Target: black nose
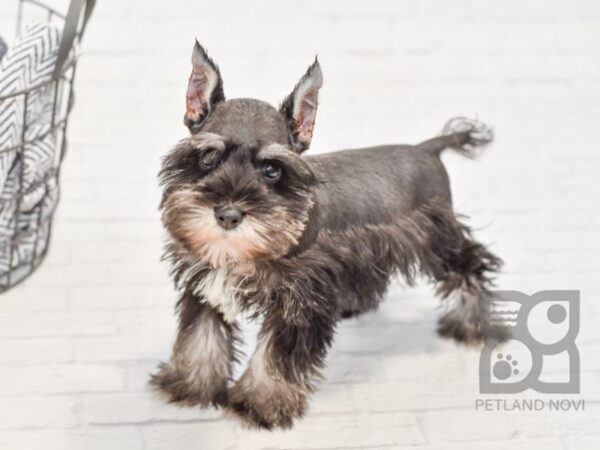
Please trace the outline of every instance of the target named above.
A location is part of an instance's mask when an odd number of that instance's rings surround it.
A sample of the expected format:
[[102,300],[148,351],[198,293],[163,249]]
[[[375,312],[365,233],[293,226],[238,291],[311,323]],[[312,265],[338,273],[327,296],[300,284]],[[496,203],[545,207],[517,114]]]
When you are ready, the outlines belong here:
[[235,228],[242,222],[243,218],[243,213],[238,209],[234,207],[226,207],[222,208],[215,208],[215,217],[219,225],[226,230],[230,230]]

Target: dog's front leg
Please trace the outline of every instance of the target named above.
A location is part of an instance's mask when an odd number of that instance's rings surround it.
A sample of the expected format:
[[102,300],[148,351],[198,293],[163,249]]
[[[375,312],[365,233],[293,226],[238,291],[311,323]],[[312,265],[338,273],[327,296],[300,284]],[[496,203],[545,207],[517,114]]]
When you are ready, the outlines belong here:
[[[251,426],[270,429],[274,427],[288,428],[292,426],[294,418],[302,416],[306,410],[308,394],[314,390],[314,381],[319,375],[319,370],[323,365],[327,349],[331,343],[335,324],[334,314],[328,307],[306,306],[312,302],[304,300],[302,310],[286,314],[281,309],[267,314],[259,335],[257,346],[246,371],[229,392],[227,409]],[[295,302],[289,299],[287,306]],[[281,303],[287,299],[278,299]]]
[[170,361],[161,365],[158,373],[152,376],[151,382],[165,393],[170,401],[190,405],[206,406],[224,404],[227,393],[227,384],[231,377],[232,364],[235,358],[235,337],[237,326],[224,321],[222,314],[200,300],[196,295],[185,292],[178,305],[179,315],[179,330]]

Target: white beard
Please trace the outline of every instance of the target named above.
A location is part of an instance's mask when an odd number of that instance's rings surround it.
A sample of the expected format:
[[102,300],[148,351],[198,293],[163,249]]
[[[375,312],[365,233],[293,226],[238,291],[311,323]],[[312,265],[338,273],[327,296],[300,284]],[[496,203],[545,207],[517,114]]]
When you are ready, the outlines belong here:
[[216,223],[212,209],[206,208],[196,208],[190,217],[187,229],[192,230],[188,234],[189,241],[197,245],[197,250],[201,257],[214,268],[220,268],[252,260],[255,255],[265,253],[269,247],[265,238],[268,232],[261,223],[251,217],[246,217],[238,227],[229,231],[224,230]]

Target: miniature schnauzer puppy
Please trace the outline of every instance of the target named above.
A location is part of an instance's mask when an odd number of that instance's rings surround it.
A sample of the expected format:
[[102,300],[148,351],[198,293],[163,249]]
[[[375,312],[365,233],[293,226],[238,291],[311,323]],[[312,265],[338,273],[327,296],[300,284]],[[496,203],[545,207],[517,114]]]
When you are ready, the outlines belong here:
[[[220,70],[196,41],[186,99],[185,123],[192,133],[165,156],[160,176],[163,187],[162,219],[170,238],[166,252],[181,296],[177,304],[179,329],[170,362],[163,363],[151,381],[173,401],[188,405],[219,405],[251,425],[264,428],[288,427],[307,410],[307,397],[314,389],[339,320],[376,309],[392,277],[400,274],[410,283],[419,275],[433,281],[441,298],[453,297],[439,321],[438,334],[466,343],[502,338],[487,319],[491,275],[499,269],[501,261],[472,237],[471,229],[459,220],[453,210],[448,177],[439,155],[447,147],[468,156],[492,140],[492,131],[479,122],[458,118],[448,122],[442,135],[415,146],[389,145],[304,157],[313,136],[322,71],[316,59],[278,109],[256,99],[225,99]],[[263,319],[256,348],[242,377],[232,381],[232,365],[236,360],[239,335],[237,319],[242,310]]]

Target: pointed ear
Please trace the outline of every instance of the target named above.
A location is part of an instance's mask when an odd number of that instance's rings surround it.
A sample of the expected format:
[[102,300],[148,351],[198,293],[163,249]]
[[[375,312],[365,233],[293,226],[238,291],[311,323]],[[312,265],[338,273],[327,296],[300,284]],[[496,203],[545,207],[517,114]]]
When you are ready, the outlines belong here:
[[216,103],[224,101],[223,83],[218,67],[207,54],[204,48],[196,41],[193,51],[192,58],[193,69],[189,79],[188,89],[186,96],[186,111],[184,122],[193,134],[199,131],[201,125]]
[[323,81],[322,72],[317,57],[314,62],[297,84],[291,94],[287,96],[281,105],[280,111],[284,116],[288,124],[292,138],[292,142],[296,151],[301,152],[307,149],[310,145],[314,128],[318,102],[318,93]]

